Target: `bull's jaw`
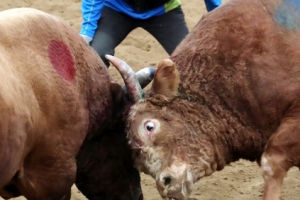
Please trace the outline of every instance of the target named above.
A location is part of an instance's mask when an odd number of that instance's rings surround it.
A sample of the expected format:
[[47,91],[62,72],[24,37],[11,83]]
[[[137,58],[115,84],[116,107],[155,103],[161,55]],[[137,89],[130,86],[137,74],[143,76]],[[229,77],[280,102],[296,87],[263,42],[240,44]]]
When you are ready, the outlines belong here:
[[[202,178],[211,174],[216,171],[217,167],[217,163],[213,159],[209,159],[209,154],[213,152],[208,153],[203,148],[200,152],[200,156],[195,163],[190,163],[181,159],[177,158],[174,156],[172,157],[172,161],[167,167],[159,169],[161,170],[156,175],[156,182],[157,188],[162,198],[181,200],[188,199],[188,198],[192,192],[194,183],[198,181]],[[166,166],[163,163],[162,166]]]
[[[215,151],[212,151],[212,144],[207,142],[206,145],[211,147],[211,148],[198,148],[186,150],[185,152],[190,152],[188,156],[191,160],[190,161],[186,161],[173,155],[172,156],[164,155],[162,149],[158,147],[149,146],[145,146],[138,150],[138,155],[135,159],[136,168],[140,171],[152,176],[156,181],[157,188],[162,198],[174,199],[179,200],[183,200],[188,198],[192,192],[194,183],[198,181],[202,178],[211,174],[216,171],[217,167],[217,162],[212,158],[215,158]],[[173,183],[171,179],[170,184],[165,185],[166,178],[168,175],[173,179]]]
[[[163,168],[162,165],[166,162],[165,158],[168,156],[161,154],[162,150],[156,148],[150,147],[146,147],[138,151],[138,155],[135,159],[135,167],[140,171],[152,176],[156,180],[157,188],[162,198],[171,198],[179,200],[187,199],[190,194],[191,194],[194,183],[193,176],[189,169],[189,166],[183,161],[179,159],[173,157],[172,163],[169,167]],[[168,175],[172,176],[172,180],[168,186],[164,186],[165,179]]]
[[156,182],[157,188],[162,198],[181,200],[187,199],[191,194],[193,190],[194,183],[198,181],[202,178],[211,174],[216,171],[216,163],[208,163],[205,159],[201,157],[196,165],[193,166],[189,165],[185,162],[178,159],[173,162],[170,166],[163,169],[156,175]]

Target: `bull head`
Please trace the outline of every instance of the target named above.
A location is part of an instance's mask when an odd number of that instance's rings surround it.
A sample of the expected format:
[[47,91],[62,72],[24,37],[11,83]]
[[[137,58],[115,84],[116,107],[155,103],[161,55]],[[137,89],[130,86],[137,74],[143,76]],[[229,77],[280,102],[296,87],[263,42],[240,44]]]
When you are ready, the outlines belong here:
[[[209,159],[214,157],[212,152],[201,149],[201,144],[205,144],[206,147],[211,145],[205,135],[198,140],[195,136],[195,130],[199,128],[190,123],[191,116],[194,116],[196,111],[192,105],[180,100],[178,91],[180,80],[179,73],[173,61],[166,59],[159,64],[156,71],[151,89],[149,90],[145,101],[139,101],[144,98],[143,92],[140,92],[140,88],[136,80],[132,80],[128,77],[136,77],[133,75],[129,76],[127,71],[131,68],[125,62],[113,57],[107,57],[112,63],[121,73],[131,97],[134,97],[135,104],[131,106],[127,120],[128,125],[127,130],[127,137],[130,145],[133,150],[133,155],[135,166],[139,171],[152,176],[156,181],[157,188],[162,198],[182,200],[188,198],[192,191],[193,187],[195,181],[215,171],[216,165],[212,165]],[[188,105],[188,112],[180,112]],[[181,108],[177,110],[172,108],[170,105]],[[199,158],[194,155],[199,155],[200,149],[202,154]],[[192,144],[191,147],[186,144]],[[213,149],[212,147],[207,149]]]

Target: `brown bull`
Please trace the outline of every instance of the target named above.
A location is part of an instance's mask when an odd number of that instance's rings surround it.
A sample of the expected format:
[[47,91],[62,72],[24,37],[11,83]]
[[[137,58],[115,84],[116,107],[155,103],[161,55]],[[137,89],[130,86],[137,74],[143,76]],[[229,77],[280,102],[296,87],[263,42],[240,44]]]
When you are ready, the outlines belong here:
[[128,102],[120,85],[113,83],[104,64],[99,57],[82,39],[76,31],[56,17],[33,9],[21,8],[0,12],[0,69],[1,75],[0,86],[0,195],[4,198],[10,198],[22,195],[31,200],[50,200],[70,199],[71,187],[75,181],[79,189],[90,199],[102,199],[139,200],[143,198],[141,191],[139,173],[133,166],[130,150],[127,145],[122,114]]
[[[261,163],[265,183],[263,199],[268,200],[280,200],[280,191],[283,180],[288,170],[293,166],[300,167],[300,31],[300,0],[231,0],[214,11],[204,16],[187,37],[177,48],[170,59],[165,60],[159,64],[152,87],[146,94],[144,99],[136,93],[137,89],[131,90],[135,95],[136,104],[132,107],[129,114],[128,133],[130,144],[135,151],[136,166],[139,170],[151,175],[156,181],[158,189],[162,197],[181,199],[188,197],[195,182],[217,170],[221,170],[228,164],[242,158]],[[109,58],[118,67],[122,67],[115,58]]]

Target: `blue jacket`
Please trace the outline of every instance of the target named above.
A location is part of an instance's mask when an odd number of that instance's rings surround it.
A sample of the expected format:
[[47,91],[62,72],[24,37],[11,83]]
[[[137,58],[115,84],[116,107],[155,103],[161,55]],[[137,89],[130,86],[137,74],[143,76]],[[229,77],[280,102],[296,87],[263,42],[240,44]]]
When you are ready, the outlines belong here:
[[98,20],[100,19],[103,6],[106,6],[116,11],[126,14],[131,17],[133,18],[140,19],[147,19],[156,16],[161,15],[177,7],[181,4],[180,0],[171,0],[167,3],[164,5],[148,11],[139,13],[136,12],[124,2],[121,0],[82,0],[82,4],[81,7],[83,20],[81,29],[80,34],[86,36],[93,38],[97,28]]

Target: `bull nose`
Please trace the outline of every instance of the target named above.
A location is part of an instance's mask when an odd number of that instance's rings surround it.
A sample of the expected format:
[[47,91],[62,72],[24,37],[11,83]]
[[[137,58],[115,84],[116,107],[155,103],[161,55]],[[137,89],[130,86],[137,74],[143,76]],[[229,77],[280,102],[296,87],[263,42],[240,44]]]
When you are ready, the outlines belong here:
[[180,180],[177,180],[176,176],[172,175],[171,173],[165,172],[166,173],[161,173],[159,176],[159,177],[156,182],[157,182],[158,187],[162,190],[168,189],[170,187],[178,182]]
[[190,194],[192,190],[193,180],[192,174],[189,172],[186,164],[176,163],[174,164],[161,170],[156,176],[156,182],[157,188],[162,198],[171,198],[179,200],[187,199]]
[[161,174],[159,180],[157,180],[157,188],[162,198],[174,199],[181,200],[185,200],[187,199],[189,195],[188,192],[184,192],[186,191],[186,185],[181,183],[185,182],[182,177],[178,177],[175,175],[171,176],[171,175],[167,173],[165,174]]
[[166,198],[168,195],[168,190],[175,182],[176,184],[176,178],[169,173],[161,173],[156,181],[157,188],[159,192],[162,197],[162,198]]
[[170,175],[164,175],[166,176],[162,176],[160,180],[161,183],[160,184],[164,186],[167,186],[171,184],[172,178]]

